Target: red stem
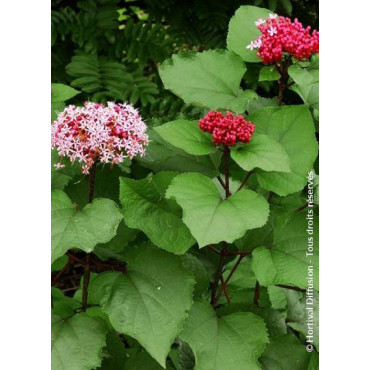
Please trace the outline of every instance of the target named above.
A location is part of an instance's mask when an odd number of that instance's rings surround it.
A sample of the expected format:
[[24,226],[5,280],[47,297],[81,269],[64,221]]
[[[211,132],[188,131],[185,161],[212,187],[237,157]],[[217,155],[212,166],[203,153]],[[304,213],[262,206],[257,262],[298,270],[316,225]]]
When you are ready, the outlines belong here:
[[241,190],[246,183],[250,177],[254,172],[253,171],[249,171],[247,175],[245,177],[241,184],[237,190],[237,192]]

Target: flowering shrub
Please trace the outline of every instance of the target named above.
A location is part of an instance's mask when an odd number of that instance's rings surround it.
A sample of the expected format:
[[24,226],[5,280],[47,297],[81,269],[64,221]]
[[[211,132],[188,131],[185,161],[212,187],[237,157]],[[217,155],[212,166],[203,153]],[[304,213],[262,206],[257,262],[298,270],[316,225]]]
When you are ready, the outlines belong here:
[[[318,101],[318,33],[294,20],[273,15],[270,10],[251,6],[241,6],[230,20],[226,50],[202,48],[202,52],[188,51],[175,54],[160,63],[151,63],[142,70],[146,73],[156,66],[167,95],[158,103],[149,101],[152,89],[141,95],[140,111],[119,99],[123,82],[111,78],[124,70],[98,56],[89,64],[90,56],[80,56],[67,68],[75,78],[73,86],[83,85],[83,93],[61,83],[52,85],[52,146],[52,370],[116,369],[225,370],[318,369],[318,163],[319,106]],[[167,96],[180,102],[170,115],[158,111],[159,104],[168,104]],[[95,75],[100,80],[109,82],[109,91],[96,91]],[[132,47],[120,56],[138,64]],[[80,64],[95,76],[81,76],[76,63]],[[126,37],[133,25],[126,21],[124,32]],[[96,103],[84,101],[90,90]],[[104,20],[111,6],[104,5]],[[99,37],[113,30],[114,23],[104,32]],[[106,96],[118,102],[105,102]],[[171,26],[162,31],[172,33]],[[74,104],[65,106],[70,98]],[[149,32],[146,24],[142,32]]]
[[[52,137],[52,148],[56,148],[60,157],[68,157],[72,162],[77,161],[84,163],[82,170],[83,174],[88,174],[91,167],[95,161],[106,163],[122,163],[125,157],[132,159],[137,154],[143,156],[145,153],[145,146],[148,145],[148,137],[145,133],[146,127],[137,110],[132,106],[128,104],[116,104],[112,102],[108,102],[107,106],[91,102],[85,102],[84,107],[76,107],[73,105],[66,107],[58,116],[57,120],[53,122],[51,131]],[[64,165],[62,163],[58,163],[54,166],[61,169]]]

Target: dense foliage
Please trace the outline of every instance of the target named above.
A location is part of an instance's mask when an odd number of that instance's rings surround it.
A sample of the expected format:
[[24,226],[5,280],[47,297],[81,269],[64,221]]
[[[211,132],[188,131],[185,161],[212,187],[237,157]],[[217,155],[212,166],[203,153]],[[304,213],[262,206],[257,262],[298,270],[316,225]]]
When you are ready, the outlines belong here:
[[[89,0],[74,3],[52,0],[52,82],[51,105],[53,145],[52,156],[52,369],[99,369],[246,370],[259,369],[318,370],[318,167],[319,73],[318,36],[285,19],[280,30],[272,12],[318,28],[317,2],[292,0],[259,1],[145,0],[141,1]],[[307,342],[307,331],[312,324],[313,340]],[[280,40],[271,39],[277,32]]]

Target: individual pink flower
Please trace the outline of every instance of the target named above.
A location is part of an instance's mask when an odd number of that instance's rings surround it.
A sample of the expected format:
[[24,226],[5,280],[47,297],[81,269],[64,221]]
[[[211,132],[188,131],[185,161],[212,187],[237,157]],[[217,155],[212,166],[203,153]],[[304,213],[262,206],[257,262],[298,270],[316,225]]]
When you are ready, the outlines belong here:
[[[77,107],[73,105],[67,106],[58,116],[57,120],[52,123],[51,136],[51,142],[52,148],[56,148],[60,157],[68,157],[72,163],[77,161],[83,164],[82,171],[84,174],[88,174],[91,167],[94,163],[98,162],[115,164],[123,162],[125,158],[132,158],[137,155],[143,156],[145,153],[145,148],[148,144],[148,137],[146,133],[147,127],[136,109],[131,104],[118,104],[108,101],[107,106],[91,102],[85,102],[84,107]],[[57,169],[64,166],[61,162],[54,165]]]

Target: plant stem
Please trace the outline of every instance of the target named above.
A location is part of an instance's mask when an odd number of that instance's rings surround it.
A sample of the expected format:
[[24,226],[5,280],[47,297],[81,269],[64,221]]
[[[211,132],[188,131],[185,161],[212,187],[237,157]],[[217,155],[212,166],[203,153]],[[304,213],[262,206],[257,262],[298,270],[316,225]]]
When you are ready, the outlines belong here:
[[219,250],[215,247],[212,245],[208,245],[208,248],[214,252],[218,254],[222,253],[219,251],[221,250]]
[[231,302],[229,294],[227,289],[227,285],[222,275],[221,276],[221,283],[222,289],[224,293],[228,303],[230,303]]
[[[83,281],[82,302],[82,311],[86,311],[88,299],[88,287],[90,279],[90,267],[91,253],[87,253],[85,260],[84,271]],[[91,203],[93,199],[94,195],[95,182],[96,166],[96,162],[95,162],[90,169],[90,173],[89,192],[88,202]]]
[[96,163],[94,163],[90,169],[90,174],[89,191],[89,195],[88,202],[91,203],[93,199],[94,194],[95,182],[96,167]]
[[260,289],[260,285],[258,281],[256,281],[254,297],[254,304],[258,307],[259,307],[259,303]]
[[292,290],[304,293],[307,290],[299,288],[294,286],[292,286],[281,284],[277,284],[276,286],[286,289]]
[[237,192],[241,190],[248,180],[250,176],[254,173],[253,171],[249,171],[247,175],[245,177],[241,184],[237,190]]
[[220,256],[219,263],[215,279],[212,285],[211,300],[211,305],[213,305],[216,303],[215,299],[217,291],[218,283],[221,278],[224,266],[227,256],[227,248],[226,250],[227,245],[225,242],[223,248],[221,251]]
[[222,176],[217,176],[217,178],[219,182],[221,185],[225,190],[226,192],[226,185],[222,178],[220,177]]
[[237,256],[235,255],[244,256],[249,255],[253,252],[249,251],[230,251],[229,253],[228,251],[228,256]]
[[286,86],[287,72],[287,68],[286,64],[282,63],[280,67],[277,64],[276,67],[279,72],[281,76],[279,80],[278,81],[279,86],[278,101],[278,106],[281,106],[283,102],[284,95],[284,91],[288,86],[287,84]]
[[88,287],[90,279],[90,265],[91,253],[87,253],[86,256],[84,268],[83,284],[82,299],[82,310],[85,311],[86,311],[87,307],[88,295]]
[[216,295],[214,299],[214,304],[216,304],[221,295],[223,289],[225,291],[226,288],[227,291],[227,285],[229,282],[232,276],[238,267],[245,255],[240,255],[237,261],[233,267],[224,283],[225,289],[222,286],[222,288]]
[[[89,255],[91,255],[89,263],[90,267],[90,271],[96,272],[111,271],[118,271],[124,273],[126,272],[126,263],[114,260],[110,260],[103,262],[92,253]],[[67,254],[71,260],[72,260],[84,266],[86,265],[86,259],[84,260],[81,259],[76,256],[71,252],[67,252]]]
[[224,147],[224,151],[225,159],[224,157],[225,165],[224,169],[225,175],[225,188],[226,198],[227,198],[231,195],[229,187],[229,167],[230,153],[230,149],[226,144]]
[[67,272],[67,270],[69,270],[71,262],[72,262],[70,258],[68,258],[68,260],[64,267],[52,278],[51,286],[52,284],[52,286],[56,284],[56,283],[63,274]]
[[303,210],[308,207],[308,202],[306,202],[306,203],[302,205],[302,206],[295,210],[298,212],[302,211]]
[[[247,255],[251,253],[250,251],[245,251],[227,252],[227,246],[228,244],[224,241],[222,250],[217,250],[214,246],[210,245],[208,247],[212,250],[220,255],[219,263],[215,279],[212,285],[211,300],[211,305],[215,306],[223,291],[229,304],[230,302],[230,297],[227,289],[227,285],[229,282],[233,274],[238,267],[242,259]],[[224,182],[220,176],[217,177],[219,181],[225,190],[225,195],[227,199],[231,195],[229,182],[230,176],[229,170],[230,154],[230,148],[226,145],[224,145],[224,168],[225,180]],[[233,267],[231,271],[226,280],[224,280],[222,275],[226,260],[228,256],[234,256],[238,255],[239,257],[236,263]],[[244,185],[253,172],[250,171],[245,178],[240,186],[237,191],[239,191]],[[221,288],[217,293],[217,289],[219,281],[221,281]]]
[[[216,275],[215,280],[212,285],[211,299],[211,303],[213,306],[216,302],[215,299],[217,291],[218,284],[221,279],[222,281],[222,275],[227,256],[228,255],[227,248],[227,244],[228,243],[224,242],[222,250],[220,252],[220,256],[219,263]],[[220,181],[221,177],[219,180],[221,184],[224,185],[226,199],[230,196],[229,181],[229,170],[230,150],[228,146],[224,144],[224,165],[225,181]],[[226,291],[225,294],[229,294]]]

